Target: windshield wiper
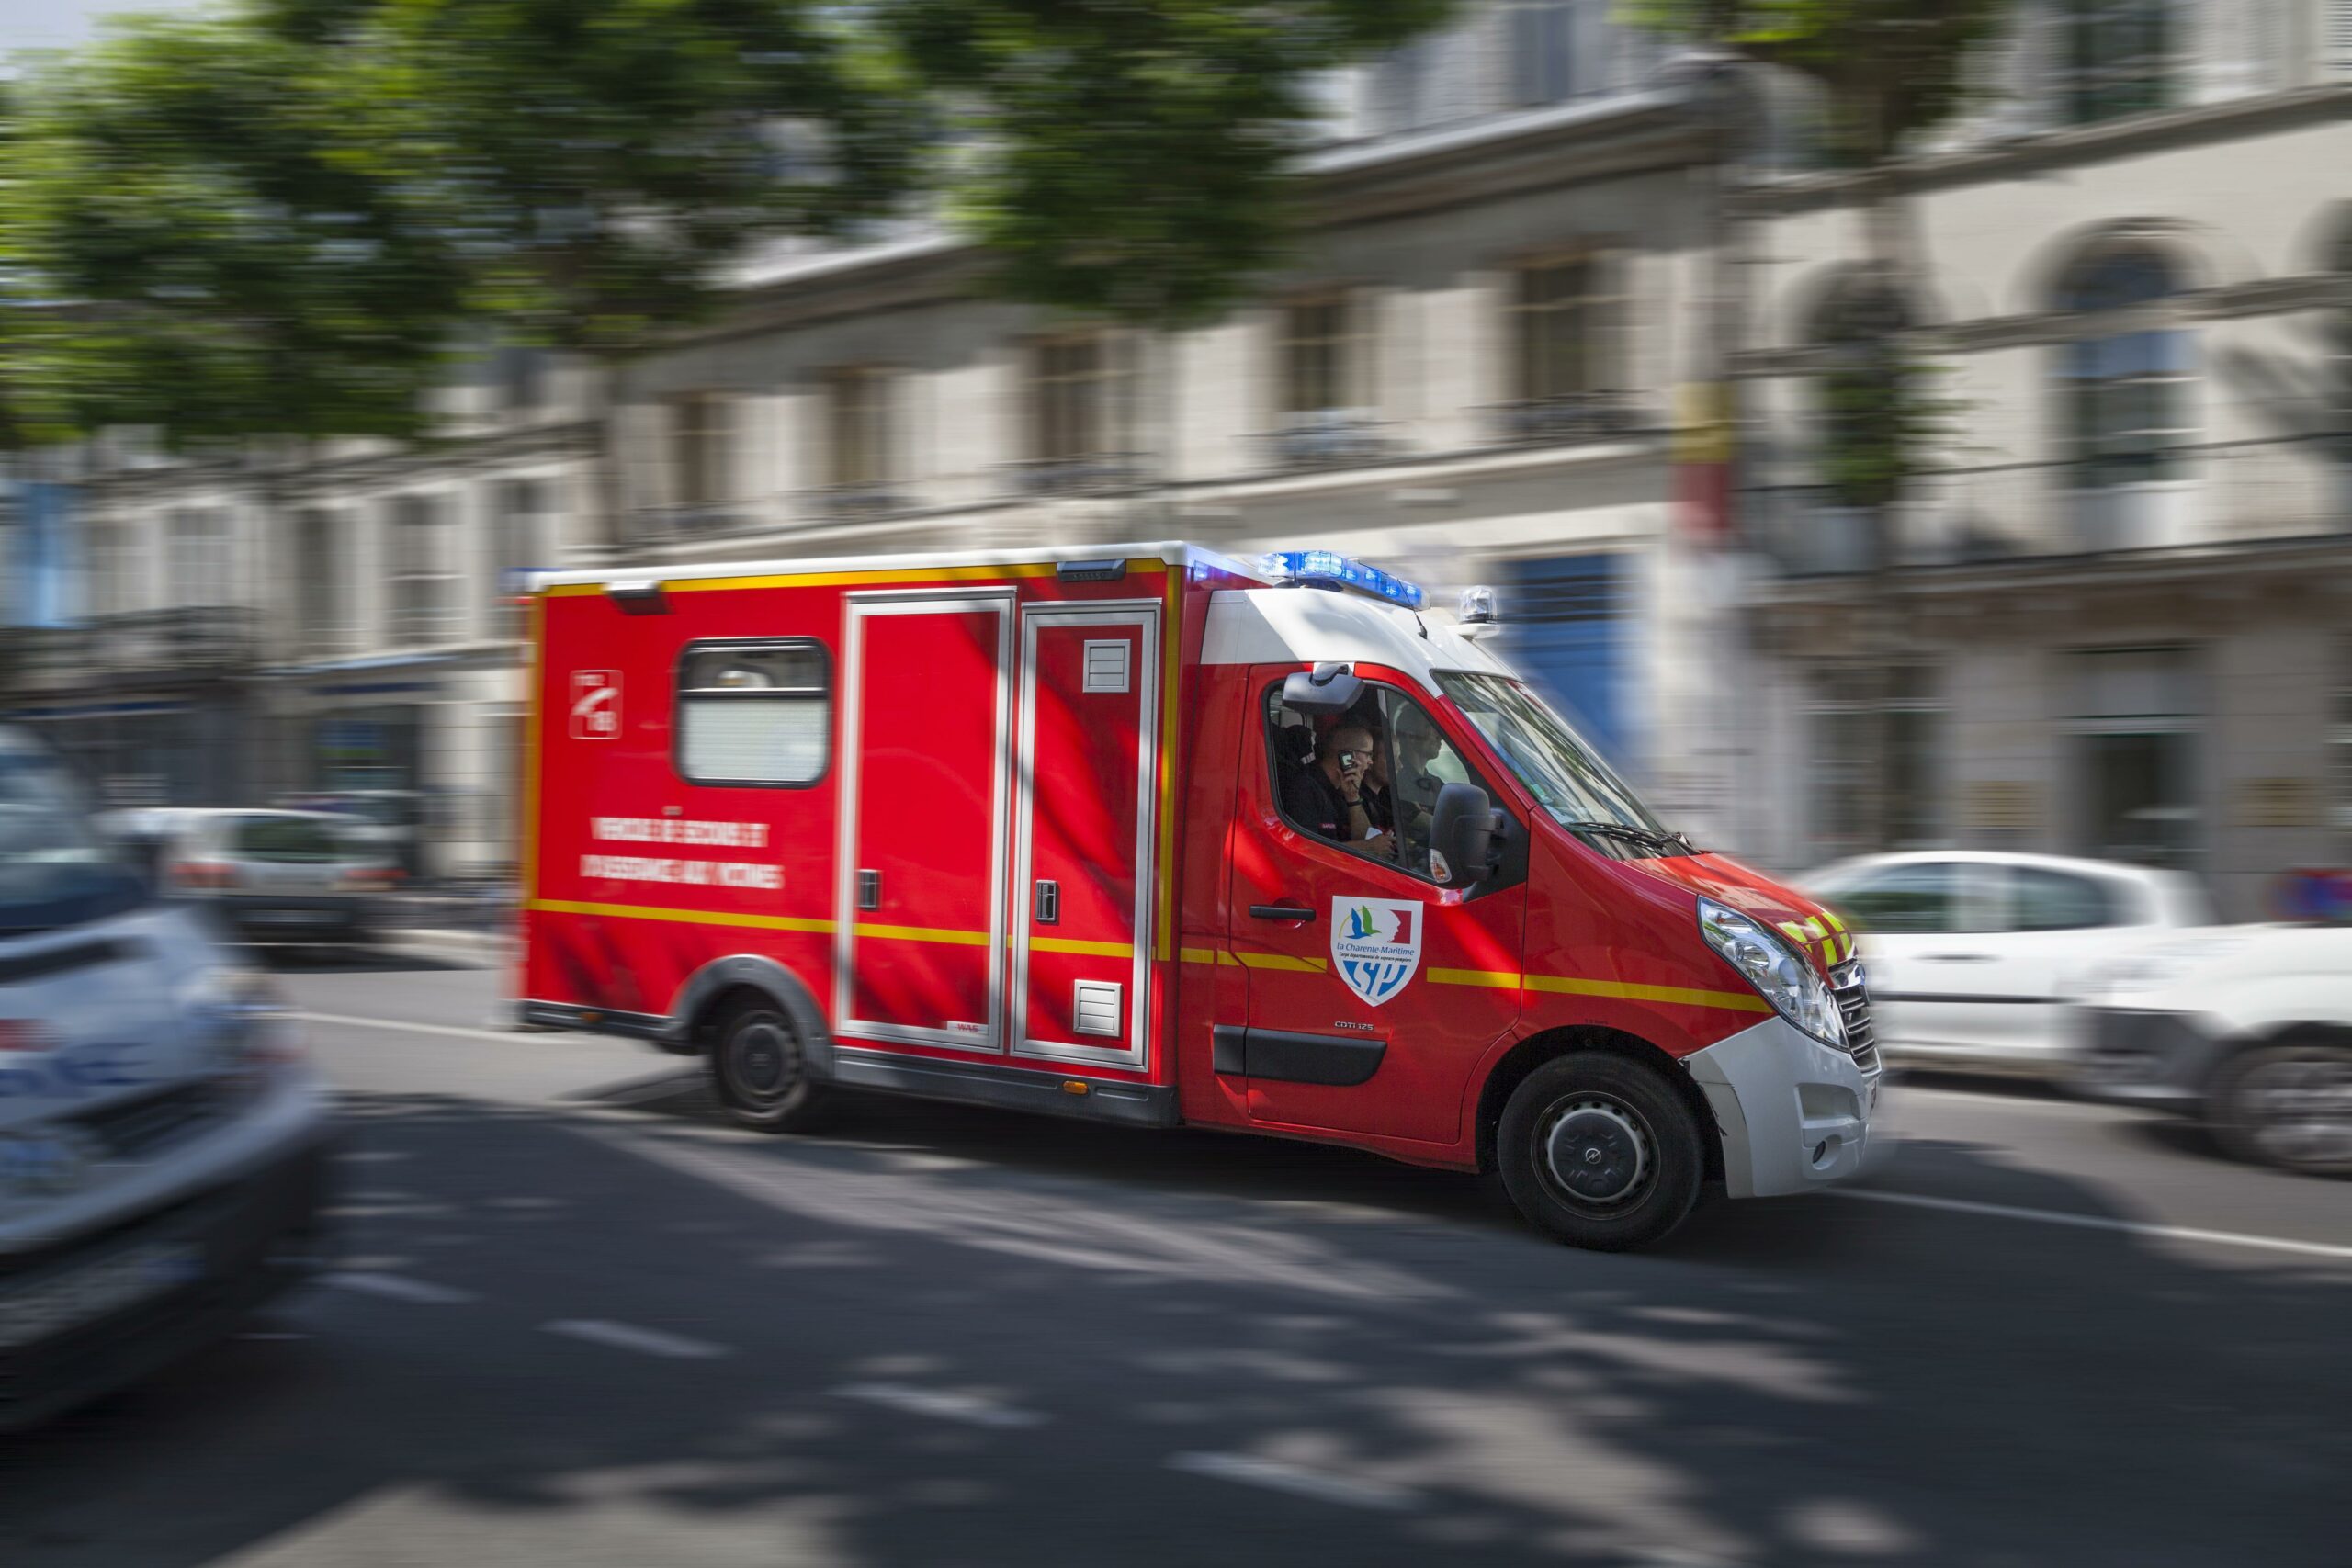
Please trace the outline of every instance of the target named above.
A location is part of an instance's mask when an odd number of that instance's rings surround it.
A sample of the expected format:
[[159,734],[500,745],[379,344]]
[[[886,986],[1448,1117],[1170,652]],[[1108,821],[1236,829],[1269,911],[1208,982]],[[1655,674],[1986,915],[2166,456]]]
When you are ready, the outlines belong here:
[[1687,836],[1679,831],[1669,832],[1650,830],[1621,822],[1603,820],[1567,820],[1561,825],[1569,830],[1616,838],[1664,853],[1679,848],[1684,853],[1696,854],[1700,852]]

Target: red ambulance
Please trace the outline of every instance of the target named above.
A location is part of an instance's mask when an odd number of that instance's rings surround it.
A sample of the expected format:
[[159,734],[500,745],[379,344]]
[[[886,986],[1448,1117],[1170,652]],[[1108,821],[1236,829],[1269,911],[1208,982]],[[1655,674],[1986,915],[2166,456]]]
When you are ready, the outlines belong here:
[[546,574],[535,583],[535,708],[528,726],[522,1012],[528,1022],[623,1033],[706,1059],[717,1095],[743,1123],[775,1132],[807,1126],[836,1089],[878,1089],[1152,1127],[1206,1126],[1351,1145],[1421,1165],[1496,1172],[1539,1228],[1589,1247],[1637,1247],[1671,1230],[1711,1180],[1737,1196],[1798,1193],[1857,1170],[1881,1075],[1851,939],[1826,909],[1668,830],[1604,761],[1488,650],[1492,597],[1474,589],[1453,616],[1425,609],[1419,587],[1326,551],[1273,554],[1246,564],[1179,544]]

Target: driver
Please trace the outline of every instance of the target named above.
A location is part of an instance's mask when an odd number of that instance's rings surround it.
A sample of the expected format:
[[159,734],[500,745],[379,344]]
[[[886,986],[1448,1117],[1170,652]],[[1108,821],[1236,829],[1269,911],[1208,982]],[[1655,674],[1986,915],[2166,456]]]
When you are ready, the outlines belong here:
[[1311,764],[1290,774],[1283,782],[1283,806],[1292,819],[1318,836],[1344,844],[1370,838],[1374,831],[1363,795],[1364,780],[1374,755],[1373,737],[1367,728],[1351,719],[1334,728],[1320,739]]

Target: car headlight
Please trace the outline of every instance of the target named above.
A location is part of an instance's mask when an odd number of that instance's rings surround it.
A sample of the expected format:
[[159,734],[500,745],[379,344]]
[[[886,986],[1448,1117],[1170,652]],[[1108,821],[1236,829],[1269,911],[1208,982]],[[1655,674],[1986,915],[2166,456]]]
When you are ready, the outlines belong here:
[[1810,963],[1760,921],[1703,897],[1698,900],[1698,920],[1707,943],[1738,971],[1782,1018],[1809,1036],[1841,1050],[1846,1043],[1842,1015],[1828,987]]
[[302,1048],[292,1020],[268,981],[258,976],[234,970],[218,970],[206,975],[188,1000],[188,1013],[198,1047],[213,1070],[226,1075],[260,1077],[303,1057]]

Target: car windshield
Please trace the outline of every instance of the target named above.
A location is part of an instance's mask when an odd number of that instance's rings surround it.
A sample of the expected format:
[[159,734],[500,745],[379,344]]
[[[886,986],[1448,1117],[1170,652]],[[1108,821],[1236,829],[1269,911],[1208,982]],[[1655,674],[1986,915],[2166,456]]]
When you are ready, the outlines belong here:
[[290,816],[247,816],[239,821],[234,837],[234,851],[240,859],[276,863],[319,863],[344,858],[343,846],[329,824],[311,817]]
[[1630,787],[1572,728],[1521,682],[1495,675],[1440,671],[1437,682],[1530,793],[1559,821],[1573,828],[1616,827],[1641,837],[1666,840],[1668,832]]
[[116,854],[91,820],[78,788],[62,765],[47,753],[0,739],[0,936],[24,935],[106,918],[139,906],[147,897],[144,884]]

